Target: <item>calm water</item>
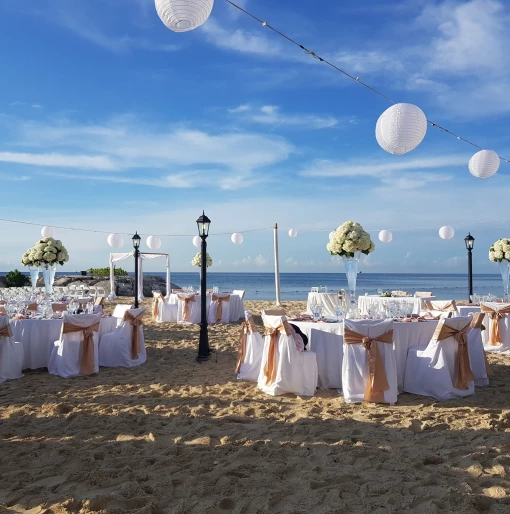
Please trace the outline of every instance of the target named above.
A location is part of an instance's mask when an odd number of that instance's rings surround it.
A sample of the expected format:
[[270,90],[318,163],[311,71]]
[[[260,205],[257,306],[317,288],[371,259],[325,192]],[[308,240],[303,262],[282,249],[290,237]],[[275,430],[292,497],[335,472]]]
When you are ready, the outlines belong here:
[[[439,299],[467,299],[468,293],[467,275],[459,274],[377,274],[363,273],[358,275],[357,290],[358,295],[371,294],[376,294],[378,289],[387,290],[404,290],[412,294],[416,291],[431,291]],[[208,289],[218,285],[219,291],[231,291],[235,289],[246,290],[246,299],[259,300],[273,300],[275,296],[274,273],[223,273],[207,272]],[[281,273],[281,300],[305,300],[311,287],[326,286],[332,291],[347,289],[347,281],[344,273]],[[493,274],[473,275],[474,293],[482,295],[493,294],[501,297],[503,293],[501,276]],[[200,283],[199,272],[184,273],[174,272],[171,277],[173,283],[182,287],[191,285],[198,290]],[[166,273],[151,272],[147,273],[164,277]],[[56,275],[74,275],[63,272]]]

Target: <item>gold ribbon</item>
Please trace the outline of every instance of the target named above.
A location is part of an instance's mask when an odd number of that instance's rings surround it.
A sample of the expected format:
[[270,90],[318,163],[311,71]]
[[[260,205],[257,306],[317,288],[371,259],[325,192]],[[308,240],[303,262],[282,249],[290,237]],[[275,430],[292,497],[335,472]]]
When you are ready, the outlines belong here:
[[132,360],[136,360],[140,352],[140,340],[139,327],[143,326],[142,318],[145,312],[145,310],[137,316],[134,316],[130,311],[126,311],[123,318],[123,321],[129,321],[132,327],[132,333],[131,356]]
[[389,388],[383,361],[378,347],[377,342],[388,344],[393,344],[393,330],[391,329],[378,336],[371,338],[345,327],[344,330],[344,344],[362,344],[367,351],[367,357],[369,368],[369,376],[364,395],[364,401],[377,403],[384,403],[384,394]]
[[236,374],[239,374],[241,367],[245,360],[246,353],[246,349],[247,335],[251,333],[257,332],[254,322],[252,317],[250,316],[247,321],[241,324],[241,330],[238,349],[237,355],[236,370]]
[[424,300],[423,307],[424,305],[424,310],[430,311],[451,312],[458,312],[455,300],[453,300],[442,307],[439,307],[436,302],[432,302],[428,300]]
[[489,340],[489,345],[496,346],[500,345],[503,341],[501,336],[500,327],[500,321],[504,318],[506,314],[510,313],[510,305],[497,310],[483,304],[481,304],[481,312],[487,314],[491,321],[490,323]]
[[6,315],[7,313],[4,306],[2,305],[0,305],[0,315]]
[[52,311],[55,312],[63,312],[68,310],[68,304],[64,303],[52,303]]
[[474,381],[475,378],[470,365],[467,334],[471,329],[471,324],[466,325],[463,329],[456,329],[444,323],[439,323],[434,333],[433,338],[439,341],[446,339],[453,336],[458,345],[457,360],[457,376],[454,385],[455,388],[463,390],[468,390],[468,381]]
[[265,335],[270,337],[270,342],[268,352],[267,360],[264,366],[264,375],[266,378],[266,385],[271,385],[275,380],[277,371],[276,354],[276,348],[280,334],[283,334],[289,336],[292,334],[291,327],[285,319],[279,326],[275,328],[266,326]]
[[154,293],[153,308],[153,318],[156,320],[159,314],[159,301],[164,299],[162,293],[156,293],[155,295]]
[[222,318],[222,314],[223,308],[222,306],[223,302],[229,302],[230,298],[230,295],[223,296],[219,296],[213,293],[212,298],[212,302],[217,301],[218,303],[216,319],[216,323],[220,323]]
[[9,323],[8,323],[2,327],[0,327],[0,337],[12,337],[12,333],[11,328]]
[[82,332],[83,336],[82,347],[82,356],[80,364],[80,374],[85,375],[94,373],[94,349],[93,332],[98,332],[100,323],[98,322],[87,327],[83,327],[64,322],[62,328],[62,334]]
[[188,321],[191,315],[190,310],[189,302],[195,302],[195,295],[191,296],[177,295],[179,300],[183,302],[184,302],[183,315],[183,321]]
[[96,297],[95,302],[94,300],[94,305],[95,307],[102,306],[104,302],[105,297],[103,296],[99,296],[101,297]]

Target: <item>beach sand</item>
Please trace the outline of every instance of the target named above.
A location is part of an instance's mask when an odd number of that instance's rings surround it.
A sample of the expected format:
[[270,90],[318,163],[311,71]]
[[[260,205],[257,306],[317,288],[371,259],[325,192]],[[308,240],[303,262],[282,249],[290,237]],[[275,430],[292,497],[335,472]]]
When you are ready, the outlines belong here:
[[[442,402],[402,393],[396,406],[345,404],[336,391],[319,391],[313,399],[293,396],[271,397],[260,392],[255,384],[237,382],[234,373],[239,325],[210,326],[210,343],[217,351],[217,360],[196,364],[198,326],[153,323],[147,314],[145,336],[148,360],[140,369],[101,368],[99,375],[64,380],[42,371],[29,371],[22,379],[0,384],[0,512],[37,514],[84,513],[321,513],[325,514],[356,513],[510,513],[510,357],[489,355],[494,374],[489,387],[476,389],[476,395],[461,400]],[[270,306],[272,302],[247,301],[245,306],[255,314],[256,324],[260,325],[259,309]],[[286,302],[288,314],[304,310],[305,302]]]

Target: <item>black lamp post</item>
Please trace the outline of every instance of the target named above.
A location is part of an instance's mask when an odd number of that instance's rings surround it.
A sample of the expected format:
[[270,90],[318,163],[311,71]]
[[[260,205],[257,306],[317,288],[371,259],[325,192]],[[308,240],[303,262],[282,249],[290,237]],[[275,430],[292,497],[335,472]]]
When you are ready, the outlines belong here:
[[210,355],[208,335],[207,310],[206,283],[206,256],[207,244],[206,240],[209,232],[210,219],[204,213],[197,219],[198,233],[201,240],[201,317],[198,355],[196,360],[199,362],[208,360]]
[[136,232],[132,239],[133,243],[134,250],[135,264],[135,270],[134,293],[134,307],[136,310],[139,306],[138,293],[138,271],[139,253],[140,255],[139,249],[141,241],[141,237]]
[[469,296],[469,303],[472,303],[473,288],[472,265],[472,252],[474,245],[475,238],[469,233],[465,238],[465,244],[468,251],[468,274]]

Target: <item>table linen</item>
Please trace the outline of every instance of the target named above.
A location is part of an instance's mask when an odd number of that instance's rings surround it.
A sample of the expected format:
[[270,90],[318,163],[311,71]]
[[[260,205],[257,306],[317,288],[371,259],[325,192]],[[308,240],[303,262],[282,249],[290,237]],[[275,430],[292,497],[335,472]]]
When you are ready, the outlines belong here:
[[358,297],[358,309],[362,316],[368,315],[368,309],[380,309],[385,306],[388,301],[408,302],[413,304],[413,314],[418,314],[424,310],[424,304],[426,300],[431,301],[435,300],[435,296],[425,297],[410,297],[412,296],[404,297],[382,297],[378,295],[368,295]]
[[335,316],[335,307],[337,306],[342,307],[342,303],[337,293],[328,293],[310,292],[308,293],[307,310],[308,314],[312,314],[311,307],[312,303],[322,306],[324,316]]

